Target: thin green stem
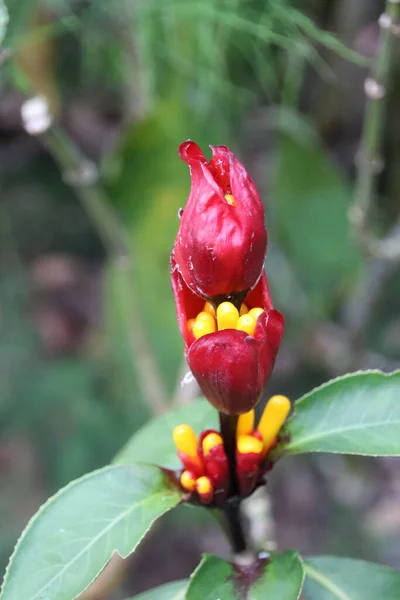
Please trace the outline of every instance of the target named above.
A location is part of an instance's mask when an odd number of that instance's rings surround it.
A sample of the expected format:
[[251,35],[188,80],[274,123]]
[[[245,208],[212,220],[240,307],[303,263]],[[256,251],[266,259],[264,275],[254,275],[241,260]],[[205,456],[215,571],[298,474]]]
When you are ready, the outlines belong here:
[[357,173],[354,202],[352,210],[352,221],[361,245],[370,251],[372,246],[376,246],[376,242],[368,231],[368,223],[375,194],[375,178],[382,168],[381,148],[384,125],[385,103],[395,48],[398,39],[395,32],[400,22],[400,4],[391,0],[387,0],[385,11],[379,21],[381,32],[376,56],[369,75],[365,81],[365,91],[367,98],[361,144],[358,160]]
[[65,182],[75,190],[77,196],[90,218],[107,251],[108,257],[114,268],[116,283],[118,287],[121,314],[130,346],[132,367],[138,376],[144,399],[154,415],[162,413],[167,408],[167,398],[162,379],[155,359],[149,346],[141,320],[137,318],[140,309],[134,285],[133,263],[129,236],[113,209],[108,198],[97,183],[98,175],[96,165],[86,158],[70,137],[57,124],[53,124],[43,136],[44,143],[58,164]]
[[61,168],[64,179],[74,190],[92,221],[110,257],[127,257],[130,253],[127,240],[128,236],[122,225],[109,205],[108,199],[97,184],[97,166],[85,157],[67,134],[55,123],[43,136],[44,141],[50,152]]

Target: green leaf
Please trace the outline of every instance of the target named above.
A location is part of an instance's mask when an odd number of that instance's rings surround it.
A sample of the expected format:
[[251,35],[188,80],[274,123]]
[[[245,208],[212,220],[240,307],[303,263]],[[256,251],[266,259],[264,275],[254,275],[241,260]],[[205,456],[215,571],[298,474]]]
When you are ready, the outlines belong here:
[[107,467],[84,476],[65,487],[47,502],[32,519],[19,540],[8,567],[0,596],[1,600],[73,600],[94,580],[116,551],[123,559],[133,552],[154,521],[181,501],[179,491],[170,486],[167,476],[158,468],[143,465]]
[[304,564],[304,568],[306,575],[304,590],[306,600],[397,600],[400,596],[400,572],[388,567],[359,560],[322,556],[307,559]]
[[127,600],[184,600],[185,596],[186,589],[188,584],[188,580],[182,580],[163,585],[143,593],[133,598]]
[[133,462],[142,462],[158,464],[171,469],[181,467],[180,462],[176,454],[176,450],[172,438],[172,433],[175,426],[184,423],[189,425],[198,433],[206,429],[218,427],[218,413],[206,400],[198,398],[189,404],[176,408],[151,421],[138,431],[131,439],[117,456],[114,462],[118,464],[129,464]]
[[280,555],[273,554],[262,575],[250,589],[251,593],[251,600],[263,600],[267,599],[274,600],[297,600],[300,596],[303,584],[304,576],[302,563],[297,553],[293,551],[287,551]]
[[187,591],[186,600],[241,600],[249,597],[253,600],[297,600],[301,592],[304,577],[302,564],[296,552],[288,551],[281,554],[273,553],[269,559],[261,559],[255,569],[254,565],[248,568],[242,567],[240,569],[218,557],[211,555],[205,555],[201,563],[192,576]]
[[235,584],[234,578],[236,574],[233,565],[218,557],[213,555],[204,555],[202,561],[192,575],[186,594],[186,600],[214,600],[218,597],[218,600],[239,600],[241,597],[240,593]]
[[378,371],[367,371],[352,374],[337,378],[311,391],[296,402],[294,415],[285,428],[284,433],[291,437],[283,448],[285,452],[296,454],[312,452],[321,452],[380,456],[400,456],[400,370],[388,375]]
[[308,294],[314,311],[325,314],[345,285],[351,284],[359,264],[359,251],[351,236],[347,214],[351,199],[351,190],[319,145],[309,137],[306,142],[284,134],[279,151],[275,174],[273,214],[280,242],[292,264],[305,290]]

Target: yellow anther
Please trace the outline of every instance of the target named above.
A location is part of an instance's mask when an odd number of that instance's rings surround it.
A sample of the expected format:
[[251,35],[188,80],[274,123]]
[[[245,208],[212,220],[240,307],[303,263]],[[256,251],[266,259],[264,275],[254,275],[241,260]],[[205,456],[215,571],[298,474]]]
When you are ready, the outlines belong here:
[[256,319],[252,316],[250,314],[246,314],[239,317],[236,328],[238,330],[244,331],[245,332],[249,335],[254,336],[254,333],[256,325]]
[[209,314],[214,317],[215,317],[215,310],[212,304],[206,301],[203,310],[204,312]]
[[195,319],[192,318],[187,321],[187,326],[188,332],[192,332],[194,323],[195,323]]
[[260,454],[263,449],[263,442],[260,440],[250,435],[240,435],[237,440],[237,449],[240,454],[247,454],[251,453]]
[[213,490],[213,485],[210,479],[206,476],[201,476],[203,477],[198,478],[196,482],[196,491],[201,495],[206,495],[210,494]]
[[189,492],[193,492],[196,488],[196,480],[192,473],[190,471],[186,470],[184,470],[180,478],[180,483],[183,488],[184,489]]
[[235,202],[234,196],[231,194],[226,194],[225,197],[225,199],[229,205],[234,206],[236,205]]
[[237,427],[237,436],[246,435],[252,432],[254,428],[255,412],[252,410],[239,416]]
[[250,311],[245,303],[242,303],[239,314],[241,316],[248,313]]
[[221,436],[219,434],[215,433],[209,433],[203,440],[202,445],[203,453],[206,457],[207,456],[213,447],[223,444],[223,440]]
[[229,302],[222,302],[218,307],[216,313],[217,314],[218,330],[232,329],[236,329],[237,322],[239,318],[239,312],[233,304]]
[[198,442],[196,434],[190,426],[185,424],[182,424],[175,427],[173,431],[173,439],[176,446],[179,451],[191,457],[197,457],[197,452]]
[[197,316],[192,328],[193,333],[195,338],[198,339],[203,336],[207,334],[212,333],[216,331],[216,322],[214,318],[209,314],[205,312],[200,312]]
[[257,307],[251,309],[248,314],[252,316],[257,320],[260,315],[264,312],[264,309],[260,308],[261,307]]
[[276,438],[290,411],[291,405],[290,401],[287,397],[280,395],[276,395],[270,398],[264,410],[257,428],[261,434],[263,439],[264,449],[268,449]]
[[208,323],[215,323],[215,319],[209,312],[203,311],[197,314],[195,321],[204,321]]

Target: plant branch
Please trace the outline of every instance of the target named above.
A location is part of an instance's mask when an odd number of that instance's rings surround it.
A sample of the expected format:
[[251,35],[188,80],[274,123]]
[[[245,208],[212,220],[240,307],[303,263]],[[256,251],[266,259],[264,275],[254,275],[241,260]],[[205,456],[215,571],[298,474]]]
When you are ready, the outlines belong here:
[[384,125],[385,101],[396,43],[398,41],[400,22],[400,3],[396,0],[387,0],[385,11],[380,17],[379,22],[381,32],[376,57],[369,75],[366,79],[364,87],[367,98],[360,151],[357,160],[357,175],[354,201],[350,214],[350,219],[360,246],[370,255],[390,261],[396,262],[400,260],[400,238],[378,240],[370,229],[370,215],[375,194],[375,176],[381,172],[383,167],[381,153],[381,145]]
[[133,260],[127,232],[117,217],[107,197],[97,184],[98,174],[96,165],[86,158],[70,137],[54,122],[43,134],[42,138],[49,151],[58,164],[65,182],[73,188],[102,240],[111,262],[115,269],[120,299],[120,309],[131,348],[131,359],[138,377],[141,390],[146,403],[153,414],[161,414],[167,407],[167,397],[157,364],[148,343],[141,319],[136,316],[141,312],[134,288]]
[[110,258],[128,257],[130,253],[127,233],[111,208],[108,199],[97,184],[98,175],[97,166],[91,161],[87,159],[67,134],[57,124],[53,124],[43,135],[43,139],[46,146],[55,160],[59,164],[64,181],[73,188],[94,225],[107,251]]

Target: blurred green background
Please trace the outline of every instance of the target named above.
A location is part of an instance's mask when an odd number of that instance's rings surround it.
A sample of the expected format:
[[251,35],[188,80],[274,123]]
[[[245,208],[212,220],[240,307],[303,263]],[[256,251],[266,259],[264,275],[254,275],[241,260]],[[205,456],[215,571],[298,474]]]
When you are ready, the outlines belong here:
[[[153,415],[190,398],[180,383],[185,371],[169,279],[169,255],[178,225],[177,210],[185,204],[190,184],[187,166],[178,159],[177,146],[190,137],[202,146],[226,144],[239,156],[258,185],[265,203],[269,242],[266,266],[275,304],[287,317],[285,338],[267,394],[286,393],[293,399],[329,378],[360,367],[392,370],[400,365],[400,279],[396,265],[365,257],[355,242],[349,218],[365,103],[363,84],[379,38],[377,20],[385,5],[379,0],[128,0],[7,0],[9,22],[0,57],[0,561],[2,572],[17,538],[29,518],[49,495],[75,477],[109,462],[134,431]],[[270,484],[274,534],[281,548],[298,547],[304,552],[340,553],[400,566],[400,468],[398,461],[332,457],[289,459],[279,466]],[[89,599],[120,598],[167,580],[188,576],[204,550],[226,553],[225,543],[206,513],[182,508],[178,517],[169,516],[145,544],[111,592],[106,584]],[[391,78],[382,151],[384,166],[378,178],[373,214],[374,231],[383,236],[400,220],[400,60],[396,61]],[[38,94],[46,97],[58,125],[44,136],[29,136],[20,120],[22,103]]]

